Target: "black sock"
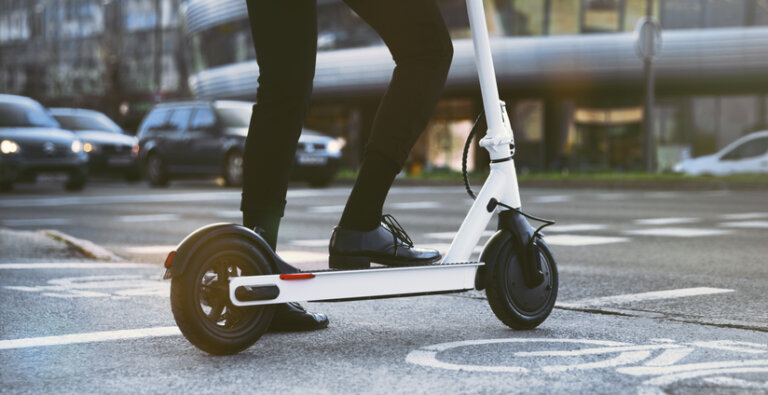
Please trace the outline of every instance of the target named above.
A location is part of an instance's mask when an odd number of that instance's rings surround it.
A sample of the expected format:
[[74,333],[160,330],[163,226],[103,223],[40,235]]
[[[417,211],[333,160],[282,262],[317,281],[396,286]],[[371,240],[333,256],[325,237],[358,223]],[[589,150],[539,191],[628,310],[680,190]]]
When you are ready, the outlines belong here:
[[280,214],[269,211],[258,211],[254,212],[248,211],[249,212],[243,211],[243,225],[250,229],[257,227],[263,230],[262,236],[274,251],[276,251],[276,247],[278,231],[281,218]]
[[352,191],[350,195],[339,223],[339,227],[359,231],[370,231],[379,226],[384,202],[395,177],[399,172],[401,167],[394,161],[375,151],[367,151]]

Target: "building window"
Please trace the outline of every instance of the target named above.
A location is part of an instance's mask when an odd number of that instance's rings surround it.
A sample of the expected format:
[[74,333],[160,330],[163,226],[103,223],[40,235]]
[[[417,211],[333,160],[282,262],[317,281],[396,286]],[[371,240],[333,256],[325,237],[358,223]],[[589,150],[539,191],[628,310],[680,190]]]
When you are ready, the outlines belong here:
[[704,27],[704,3],[700,0],[667,0],[662,2],[661,19],[662,26],[666,29],[692,29]]
[[504,0],[495,2],[496,8],[496,18],[497,22],[500,27],[500,34],[507,36],[525,36],[542,35],[544,31],[544,13],[545,2],[538,0]]
[[624,2],[620,0],[583,0],[583,7],[581,16],[582,22],[581,33],[595,33],[616,32],[621,30],[620,21],[621,8]]
[[579,26],[580,4],[581,0],[550,0],[549,28],[547,33],[552,35],[565,34],[578,34],[580,30]]
[[760,26],[768,26],[768,0],[756,0],[754,6],[754,11],[753,16],[754,14],[753,24]]
[[714,28],[723,27],[730,27],[745,26],[747,21],[747,0],[708,0],[706,4],[705,22],[705,26]]

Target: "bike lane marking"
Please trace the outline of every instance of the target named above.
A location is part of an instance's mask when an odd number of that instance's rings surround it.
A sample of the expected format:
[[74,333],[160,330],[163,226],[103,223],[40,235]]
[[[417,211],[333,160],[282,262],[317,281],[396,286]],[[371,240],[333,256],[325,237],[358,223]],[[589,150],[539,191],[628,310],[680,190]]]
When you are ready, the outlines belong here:
[[689,288],[629,294],[602,297],[590,298],[568,302],[558,302],[556,306],[566,308],[579,309],[595,307],[612,304],[622,304],[663,299],[667,299],[705,295],[709,295],[735,292],[731,289],[726,289],[706,287],[696,287],[694,288]]
[[176,325],[169,327],[161,327],[123,330],[95,332],[43,337],[27,338],[8,340],[0,340],[0,350],[62,345],[87,343],[133,339],[160,337],[175,336],[182,334]]

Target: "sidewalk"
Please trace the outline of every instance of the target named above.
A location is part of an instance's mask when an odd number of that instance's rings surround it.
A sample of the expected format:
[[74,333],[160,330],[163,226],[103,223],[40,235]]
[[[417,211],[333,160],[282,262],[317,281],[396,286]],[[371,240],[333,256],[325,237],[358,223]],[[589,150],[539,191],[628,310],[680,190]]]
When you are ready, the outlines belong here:
[[43,230],[34,232],[13,230],[5,228],[0,228],[0,262],[11,262],[16,263],[62,261],[76,261],[91,260],[116,261],[121,259],[110,252],[87,241],[74,238],[53,230]]

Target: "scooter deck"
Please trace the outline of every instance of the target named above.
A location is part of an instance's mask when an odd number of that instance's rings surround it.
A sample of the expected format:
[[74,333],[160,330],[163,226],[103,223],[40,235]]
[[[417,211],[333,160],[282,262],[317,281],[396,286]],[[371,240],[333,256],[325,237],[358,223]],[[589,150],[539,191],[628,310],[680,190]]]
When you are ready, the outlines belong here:
[[231,302],[236,306],[250,306],[307,301],[346,301],[424,295],[466,291],[474,289],[477,270],[484,263],[478,262],[441,264],[401,267],[387,267],[352,270],[323,270],[271,275],[234,277],[230,279],[229,293]]

